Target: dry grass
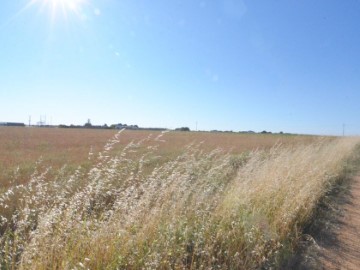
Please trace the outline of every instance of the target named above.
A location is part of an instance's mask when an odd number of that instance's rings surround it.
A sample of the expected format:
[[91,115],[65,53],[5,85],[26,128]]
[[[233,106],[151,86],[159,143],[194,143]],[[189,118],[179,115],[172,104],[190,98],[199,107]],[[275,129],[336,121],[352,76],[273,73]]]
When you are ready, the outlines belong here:
[[[172,133],[125,132],[114,135],[100,153],[93,152],[84,158],[87,163],[70,173],[63,168],[53,170],[47,166],[38,166],[29,178],[21,184],[11,184],[0,196],[1,242],[0,264],[2,268],[37,269],[217,269],[255,269],[265,265],[276,265],[281,253],[295,243],[304,224],[309,220],[318,201],[342,173],[346,159],[350,157],[359,140],[354,138],[343,139],[265,135],[214,134],[202,133]],[[205,139],[204,143],[190,143]],[[224,149],[212,150],[216,146]]]

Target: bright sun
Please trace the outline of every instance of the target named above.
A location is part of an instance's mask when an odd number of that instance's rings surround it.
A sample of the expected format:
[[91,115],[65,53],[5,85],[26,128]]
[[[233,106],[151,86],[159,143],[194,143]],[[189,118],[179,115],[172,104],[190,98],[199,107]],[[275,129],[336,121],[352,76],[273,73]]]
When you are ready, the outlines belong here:
[[81,19],[82,13],[81,9],[83,5],[86,4],[87,0],[31,0],[28,5],[29,6],[36,5],[40,5],[41,10],[45,9],[49,11],[52,19],[54,19],[61,13],[66,20],[71,12],[72,13],[80,17]]

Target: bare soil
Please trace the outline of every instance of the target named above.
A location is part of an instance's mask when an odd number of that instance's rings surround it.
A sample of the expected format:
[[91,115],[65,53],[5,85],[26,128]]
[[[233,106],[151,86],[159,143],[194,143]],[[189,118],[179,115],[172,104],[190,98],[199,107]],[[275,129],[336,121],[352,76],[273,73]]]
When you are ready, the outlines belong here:
[[329,196],[328,201],[323,204],[318,212],[320,216],[318,217],[316,222],[307,229],[308,233],[304,235],[298,251],[282,269],[291,269],[304,270],[308,269],[345,270],[356,270],[360,269],[360,174],[353,178],[350,182],[339,187]]

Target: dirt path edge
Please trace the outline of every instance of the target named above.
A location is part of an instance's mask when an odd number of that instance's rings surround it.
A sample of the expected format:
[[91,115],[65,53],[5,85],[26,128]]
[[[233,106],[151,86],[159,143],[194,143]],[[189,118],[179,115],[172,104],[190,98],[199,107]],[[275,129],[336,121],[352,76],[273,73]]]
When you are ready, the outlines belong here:
[[305,229],[297,251],[293,256],[280,267],[280,269],[293,269],[297,270],[318,269],[341,269],[354,270],[360,269],[360,173],[359,173],[341,181],[335,185],[331,192],[324,197],[315,213],[314,220]]

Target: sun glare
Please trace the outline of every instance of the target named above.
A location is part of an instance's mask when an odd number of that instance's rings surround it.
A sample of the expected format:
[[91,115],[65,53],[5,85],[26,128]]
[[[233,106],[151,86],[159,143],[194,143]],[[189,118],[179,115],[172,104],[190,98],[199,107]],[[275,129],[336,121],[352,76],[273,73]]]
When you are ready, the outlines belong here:
[[82,10],[83,5],[86,4],[87,0],[31,0],[28,6],[37,5],[39,5],[42,11],[46,9],[49,13],[53,21],[55,19],[61,15],[66,19],[72,14],[77,16],[81,19],[83,17]]

